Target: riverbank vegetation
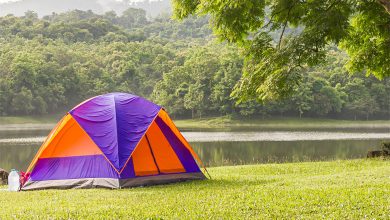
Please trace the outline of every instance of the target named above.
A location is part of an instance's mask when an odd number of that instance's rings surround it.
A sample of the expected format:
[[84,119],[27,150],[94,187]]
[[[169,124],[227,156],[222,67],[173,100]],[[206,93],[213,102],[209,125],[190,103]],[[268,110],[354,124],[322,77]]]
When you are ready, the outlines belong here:
[[51,114],[49,115],[43,115],[23,116],[4,116],[0,117],[0,125],[5,125],[18,124],[22,125],[23,124],[52,124],[56,123],[60,120],[63,115]]
[[214,179],[203,181],[198,181],[157,186],[117,190],[94,189],[86,190],[53,190],[22,192],[16,193],[12,192],[0,191],[0,213],[3,218],[13,218],[22,219],[41,218],[100,219],[104,218],[169,219],[175,218],[188,219],[220,218],[224,219],[273,218],[296,218],[359,219],[366,218],[385,219],[389,218],[389,204],[390,182],[388,181],[390,170],[390,160],[347,160],[345,161],[317,162],[286,164],[272,164],[226,167],[217,167],[208,169]]
[[[190,119],[175,118],[174,121],[177,126],[181,129],[211,129],[226,130],[237,129],[241,130],[250,129],[254,130],[259,129],[289,129],[308,130],[312,129],[316,130],[321,129],[385,129],[390,128],[390,120],[348,120],[320,118],[308,118],[286,117],[268,117],[264,118],[260,117],[255,117],[247,118],[243,116],[239,116],[235,117],[231,116],[222,116],[220,117],[209,117]],[[23,129],[25,125],[29,128],[38,128],[43,125],[47,127],[50,125],[54,126],[66,112],[61,114],[34,116],[4,116],[0,117],[0,128],[3,126],[10,130],[10,125],[15,129]],[[38,127],[34,127],[35,124]]]
[[232,129],[236,128],[241,130],[250,129],[296,129],[300,130],[321,129],[371,129],[390,128],[390,120],[346,120],[330,119],[308,118],[279,117],[263,118],[245,118],[241,117],[237,118],[228,116],[223,117],[211,117],[200,119],[182,119],[174,120],[175,123],[179,128],[190,129],[214,128],[219,129]]
[[302,73],[302,83],[294,88],[288,99],[259,103],[252,101],[237,103],[237,99],[231,97],[232,90],[241,77],[244,64],[244,55],[240,49],[232,45],[216,42],[209,26],[208,16],[198,18],[190,17],[181,22],[172,20],[167,14],[149,20],[143,10],[130,8],[121,15],[110,12],[100,15],[87,11],[76,11],[39,17],[33,12],[26,12],[25,16],[19,17],[8,15],[0,18],[0,115],[44,115],[65,112],[80,102],[95,95],[116,91],[133,93],[148,98],[166,108],[172,116],[183,118],[202,118],[206,116],[223,116],[227,115],[249,117],[289,116],[294,117],[324,117],[348,119],[388,119],[390,114],[390,79],[380,81],[373,77],[366,77],[363,72],[356,72],[352,75],[348,74],[344,67],[347,61],[346,55],[336,47],[327,47],[327,59],[323,65],[305,69]]

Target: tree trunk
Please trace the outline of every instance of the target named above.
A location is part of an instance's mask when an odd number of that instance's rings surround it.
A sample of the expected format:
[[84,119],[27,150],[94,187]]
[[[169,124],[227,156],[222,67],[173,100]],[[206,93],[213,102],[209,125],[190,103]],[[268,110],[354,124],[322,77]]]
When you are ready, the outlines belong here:
[[384,7],[388,14],[390,14],[390,0],[377,0],[378,3]]

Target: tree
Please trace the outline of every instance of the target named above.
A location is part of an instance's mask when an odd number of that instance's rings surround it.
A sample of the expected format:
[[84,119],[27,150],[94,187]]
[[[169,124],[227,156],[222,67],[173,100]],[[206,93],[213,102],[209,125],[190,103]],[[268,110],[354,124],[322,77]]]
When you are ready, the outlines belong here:
[[314,95],[314,105],[313,109],[317,115],[322,116],[324,116],[332,112],[340,112],[341,109],[343,104],[342,100],[339,95],[336,89],[327,85],[323,87],[322,87],[319,92]]
[[199,112],[199,117],[201,118],[203,107],[204,109],[204,100],[205,96],[203,91],[202,90],[202,85],[197,84],[193,85],[195,84],[189,86],[188,91],[185,95],[184,98],[184,106],[186,109],[190,109],[191,111],[192,118],[194,118],[195,114],[195,111]]
[[[133,93],[155,101],[163,106],[175,117],[191,117],[191,111],[194,117],[204,116],[243,115],[247,117],[290,116],[353,117],[365,117],[388,118],[390,113],[390,78],[381,81],[373,76],[366,77],[364,70],[349,76],[344,66],[349,57],[334,45],[325,47],[326,59],[322,65],[302,69],[297,76],[302,82],[299,86],[293,86],[294,92],[290,98],[261,103],[251,100],[237,104],[235,98],[230,96],[237,81],[241,78],[243,65],[246,71],[256,72],[256,56],[248,52],[246,62],[240,51],[247,52],[246,48],[226,43],[215,43],[207,24],[210,16],[198,18],[192,16],[183,22],[174,21],[165,15],[158,18],[145,20],[145,13],[136,9],[132,15],[132,9],[124,16],[113,13],[99,15],[89,11],[76,11],[47,16],[40,18],[30,11],[21,17],[10,15],[0,18],[0,115],[50,114],[64,112],[84,100],[103,93],[116,91]],[[286,69],[289,64],[270,59],[264,69],[272,68],[276,65]],[[278,40],[281,32],[277,30],[270,32],[271,40]],[[118,23],[126,16],[130,19],[132,23]],[[286,27],[285,36],[293,33],[291,27]],[[375,42],[377,38],[373,38],[366,43]],[[253,56],[254,60],[248,60],[248,56]],[[271,79],[268,86],[273,87]],[[276,75],[274,81],[280,79]]]
[[369,93],[369,92],[368,88],[364,85],[364,81],[362,79],[356,78],[351,81],[346,85],[344,89],[347,94],[348,94],[348,99],[349,99],[345,106],[346,110],[353,114],[354,115],[354,119],[356,120],[358,116],[364,116],[368,120],[369,116],[373,114],[374,112],[378,110],[378,105],[376,101]]
[[313,99],[312,92],[310,87],[306,85],[302,86],[297,87],[297,91],[295,91],[293,97],[292,96],[293,102],[296,106],[297,111],[298,110],[299,115],[300,119],[304,113],[309,111],[310,110],[312,106],[310,105],[313,103]]
[[[181,19],[193,14],[209,14],[214,31],[220,38],[237,44],[245,50],[246,60],[246,67],[233,95],[241,100],[255,98],[263,100],[279,98],[291,93],[302,78],[302,73],[305,68],[319,64],[324,60],[327,45],[338,44],[347,51],[350,56],[348,67],[352,71],[361,70],[380,78],[390,76],[390,24],[390,0],[354,0],[350,1],[328,0],[314,0],[310,1],[292,0],[277,0],[273,1],[259,0],[226,1],[204,0],[173,0],[175,17]],[[278,32],[278,37],[272,39],[272,33]]]
[[146,16],[146,11],[145,11],[141,9],[129,8],[122,13],[123,15],[117,19],[118,24],[128,29],[134,28],[135,27],[139,27],[148,23]]
[[15,94],[13,100],[12,98],[11,107],[13,112],[14,110],[14,113],[24,114],[28,114],[32,113],[34,109],[33,103],[33,96],[31,91],[25,87],[22,87],[20,91],[16,94]]
[[213,105],[213,110],[217,110],[221,114],[228,114],[234,112],[236,108],[235,106],[235,102],[230,96],[235,84],[239,79],[241,75],[242,63],[242,59],[238,55],[238,50],[234,47],[224,47],[223,49],[219,47],[215,47],[211,49],[220,52],[220,67],[218,71],[214,74],[213,81],[215,82],[212,87],[212,92],[210,96],[211,101]]

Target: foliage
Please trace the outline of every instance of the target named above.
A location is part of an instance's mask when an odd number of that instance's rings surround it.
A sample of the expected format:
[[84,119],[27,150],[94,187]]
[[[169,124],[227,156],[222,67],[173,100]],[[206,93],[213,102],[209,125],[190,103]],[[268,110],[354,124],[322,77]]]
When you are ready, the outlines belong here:
[[193,118],[195,113],[201,116],[202,113],[218,112],[222,114],[231,113],[234,108],[234,102],[230,100],[230,94],[235,82],[239,79],[242,65],[242,62],[237,53],[235,48],[212,45],[203,47],[192,48],[185,53],[185,61],[172,69],[172,71],[164,73],[163,78],[156,86],[154,92],[154,99],[160,104],[166,107],[172,114],[184,114],[186,110],[190,110]]
[[381,150],[385,153],[387,153],[387,155],[390,155],[390,142],[382,142],[381,145]]
[[[390,85],[389,80],[380,81],[372,77],[367,77],[360,72],[353,75],[348,75],[343,67],[346,62],[345,55],[337,49],[328,48],[328,59],[321,65],[302,73],[302,84],[296,87],[290,95],[291,98],[278,101],[271,101],[260,104],[252,101],[243,102],[238,105],[236,103],[237,99],[228,96],[233,90],[236,81],[241,75],[237,73],[243,67],[243,62],[240,58],[238,50],[231,46],[219,46],[210,44],[201,48],[191,49],[186,57],[185,62],[165,73],[162,80],[158,82],[154,90],[153,100],[165,107],[173,114],[186,116],[217,115],[234,114],[248,117],[255,116],[279,115],[284,116],[336,117],[354,119],[368,119],[373,117],[380,118],[387,118],[390,113]],[[224,58],[215,59],[219,56]]]
[[[170,19],[168,15],[162,15],[152,20],[146,18],[144,11],[137,9],[128,9],[121,16],[111,12],[101,15],[88,11],[72,11],[38,18],[34,12],[27,12],[22,18],[9,15],[0,18],[0,115],[32,115],[57,114],[64,112],[83,100],[99,94],[116,91],[129,92],[151,99],[165,108],[175,117],[199,117],[233,115],[249,117],[264,117],[276,115],[286,116],[335,117],[355,119],[387,118],[390,114],[390,85],[388,80],[380,81],[372,77],[366,78],[363,72],[357,72],[353,75],[348,75],[343,67],[348,61],[345,54],[335,47],[326,47],[327,58],[322,65],[299,71],[301,84],[294,86],[290,99],[260,103],[251,100],[237,104],[238,98],[230,96],[237,82],[251,67],[242,55],[242,50],[233,45],[216,43],[208,26],[208,17],[195,18],[191,17],[179,22]],[[264,68],[279,64],[270,62]],[[270,82],[267,86],[275,86]]]
[[245,50],[245,67],[243,75],[233,95],[241,102],[249,99],[270,100],[282,98],[292,93],[302,80],[302,74],[309,68],[322,63],[326,54],[327,46],[336,44],[341,46],[349,53],[348,69],[352,72],[365,71],[367,75],[373,75],[380,79],[390,75],[389,63],[390,59],[390,0],[350,1],[324,0],[301,1],[297,0],[258,1],[250,0],[239,1],[207,0],[190,1],[183,0],[173,0],[175,17],[181,19],[193,14],[209,14],[214,31],[220,39],[235,43]]

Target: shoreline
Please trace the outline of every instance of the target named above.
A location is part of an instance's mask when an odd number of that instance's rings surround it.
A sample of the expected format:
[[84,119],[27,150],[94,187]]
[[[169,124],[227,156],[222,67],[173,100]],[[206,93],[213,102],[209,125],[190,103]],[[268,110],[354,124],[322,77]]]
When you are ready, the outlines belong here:
[[[389,129],[390,132],[390,120],[373,120],[365,121],[343,120],[332,119],[296,118],[285,118],[279,117],[263,119],[253,119],[241,118],[233,119],[230,117],[209,117],[211,118],[195,119],[183,119],[173,120],[179,129],[225,129],[229,130],[242,129],[250,130],[273,129],[300,129],[304,130],[317,129]],[[16,117],[0,117],[0,131],[32,130],[50,130],[54,127],[61,117],[53,115],[45,116],[34,117],[30,116]]]

